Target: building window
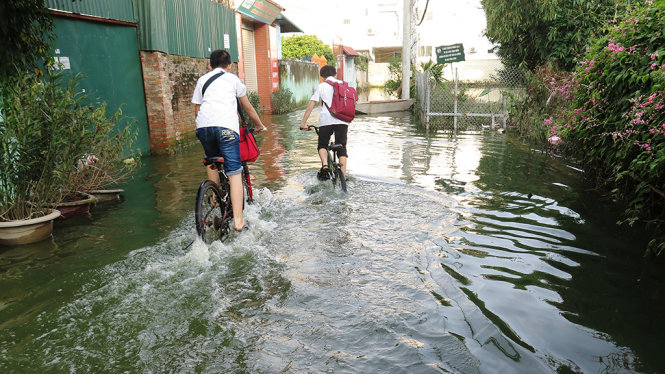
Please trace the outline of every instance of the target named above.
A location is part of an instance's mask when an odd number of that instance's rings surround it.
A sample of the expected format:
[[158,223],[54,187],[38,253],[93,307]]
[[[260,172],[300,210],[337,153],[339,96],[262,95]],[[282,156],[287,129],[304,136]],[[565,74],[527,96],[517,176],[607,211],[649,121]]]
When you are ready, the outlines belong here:
[[350,19],[344,19],[344,24],[350,24]]
[[432,47],[430,46],[420,46],[419,49],[419,55],[422,57],[431,57],[432,55]]

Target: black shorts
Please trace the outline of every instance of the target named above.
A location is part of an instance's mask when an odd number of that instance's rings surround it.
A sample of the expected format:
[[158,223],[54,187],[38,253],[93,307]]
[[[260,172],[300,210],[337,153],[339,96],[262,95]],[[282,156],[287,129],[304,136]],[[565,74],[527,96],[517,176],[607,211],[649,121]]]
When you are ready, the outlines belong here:
[[337,152],[338,157],[348,157],[346,146],[347,141],[347,137],[348,125],[342,124],[335,125],[327,125],[319,127],[319,134],[317,151],[328,146],[333,132],[335,136],[335,144],[342,144],[342,149]]

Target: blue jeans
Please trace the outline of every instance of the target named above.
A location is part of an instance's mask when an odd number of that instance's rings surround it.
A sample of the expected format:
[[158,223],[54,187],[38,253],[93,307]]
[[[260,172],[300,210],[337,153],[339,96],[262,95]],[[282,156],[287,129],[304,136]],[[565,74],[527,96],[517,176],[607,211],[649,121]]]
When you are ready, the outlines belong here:
[[196,135],[203,147],[206,157],[213,157],[222,156],[224,159],[224,170],[227,176],[229,176],[241,173],[242,169],[239,146],[239,134],[229,129],[222,127],[204,127],[196,129]]

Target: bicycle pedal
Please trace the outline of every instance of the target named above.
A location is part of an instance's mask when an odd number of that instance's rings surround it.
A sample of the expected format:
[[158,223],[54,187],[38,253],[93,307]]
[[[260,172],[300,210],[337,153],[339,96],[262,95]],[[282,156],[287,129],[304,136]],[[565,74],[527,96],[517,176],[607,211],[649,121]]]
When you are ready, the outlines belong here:
[[221,228],[223,223],[223,219],[221,217],[217,216],[213,217],[213,225],[215,230],[217,230]]

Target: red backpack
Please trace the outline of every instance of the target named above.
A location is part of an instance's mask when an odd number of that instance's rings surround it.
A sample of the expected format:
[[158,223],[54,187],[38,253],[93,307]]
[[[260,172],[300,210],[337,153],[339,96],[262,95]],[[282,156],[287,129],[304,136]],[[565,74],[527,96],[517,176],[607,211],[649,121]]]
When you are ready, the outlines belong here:
[[349,122],[353,120],[355,116],[355,103],[358,99],[356,90],[352,87],[348,86],[347,82],[338,83],[327,80],[325,82],[333,86],[333,96],[332,103],[330,107],[324,102],[324,104],[332,116],[345,122]]

